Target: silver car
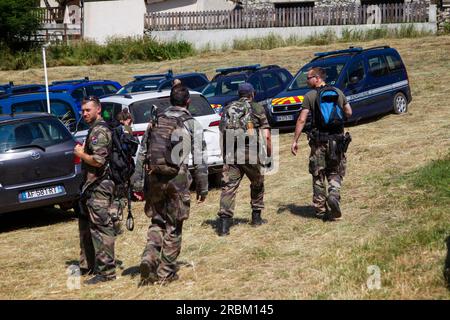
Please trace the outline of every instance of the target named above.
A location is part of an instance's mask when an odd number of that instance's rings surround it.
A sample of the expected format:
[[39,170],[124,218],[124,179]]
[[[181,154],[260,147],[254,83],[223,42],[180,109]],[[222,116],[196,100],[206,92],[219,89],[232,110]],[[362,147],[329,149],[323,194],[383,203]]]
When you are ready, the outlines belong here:
[[1,202],[0,213],[54,205],[59,204],[64,210],[76,205],[82,180],[80,159],[74,156],[73,150],[76,143],[73,137],[60,120],[54,116],[46,113],[25,113],[10,115],[0,115],[0,196]]

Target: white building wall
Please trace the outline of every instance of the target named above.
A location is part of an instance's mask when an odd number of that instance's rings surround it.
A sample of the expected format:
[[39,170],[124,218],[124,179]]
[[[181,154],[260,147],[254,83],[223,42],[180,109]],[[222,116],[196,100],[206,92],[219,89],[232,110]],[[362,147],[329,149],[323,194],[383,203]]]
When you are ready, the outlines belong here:
[[93,40],[100,43],[104,43],[110,37],[142,36],[144,31],[144,16],[146,9],[144,0],[118,0],[114,1],[106,1],[84,2],[84,38]]
[[[292,36],[300,39],[304,39],[312,36],[316,36],[328,32],[334,32],[338,38],[342,37],[343,30],[354,31],[354,30],[365,31],[372,29],[384,27],[388,29],[400,29],[406,25],[400,23],[398,24],[376,24],[356,25],[320,26],[298,27],[270,28],[225,29],[201,30],[171,31],[153,31],[151,34],[161,41],[186,41],[191,43],[195,48],[200,50],[205,48],[214,49],[220,49],[224,46],[228,47],[233,44],[233,40],[240,40],[264,37],[271,35],[276,35],[281,37],[285,40]],[[425,23],[413,23],[416,30],[424,31],[436,33],[436,22]]]

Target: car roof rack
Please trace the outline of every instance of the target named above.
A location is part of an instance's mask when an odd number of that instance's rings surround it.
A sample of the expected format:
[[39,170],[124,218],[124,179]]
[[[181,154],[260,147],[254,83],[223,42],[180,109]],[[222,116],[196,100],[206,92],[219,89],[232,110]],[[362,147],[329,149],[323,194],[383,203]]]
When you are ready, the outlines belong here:
[[9,81],[9,83],[5,84],[0,84],[0,87],[6,88],[10,88],[14,86],[14,82],[13,81]]
[[362,47],[350,47],[347,49],[330,51],[326,52],[318,52],[313,55],[317,56],[313,59],[313,61],[324,57],[333,55],[346,54],[359,53],[363,51]]
[[274,65],[268,65],[258,68],[258,70],[267,70],[279,68],[281,67],[278,65],[272,64]]
[[84,79],[77,79],[69,80],[53,81],[52,84],[53,85],[72,84],[74,84],[90,81],[89,77],[86,76]]
[[168,73],[154,74],[148,74],[138,75],[134,75],[135,81],[143,80],[147,79],[156,78],[163,78],[161,77],[169,78],[173,78],[173,72],[170,68],[167,72]]
[[388,45],[383,45],[381,46],[377,46],[364,49],[363,51],[366,51],[378,49],[387,49],[391,47]]
[[262,66],[259,64],[253,64],[255,65],[237,66],[239,67],[222,68],[216,69],[216,73],[217,72],[223,75],[226,74],[234,72],[236,72],[250,70],[256,70],[260,68]]

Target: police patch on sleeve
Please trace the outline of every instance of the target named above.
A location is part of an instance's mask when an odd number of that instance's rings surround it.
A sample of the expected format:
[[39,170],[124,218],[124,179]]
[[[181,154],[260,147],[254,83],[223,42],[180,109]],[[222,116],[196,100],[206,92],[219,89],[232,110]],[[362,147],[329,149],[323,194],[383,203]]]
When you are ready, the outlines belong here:
[[97,137],[95,136],[94,135],[91,139],[91,143],[94,145],[96,145],[98,141]]

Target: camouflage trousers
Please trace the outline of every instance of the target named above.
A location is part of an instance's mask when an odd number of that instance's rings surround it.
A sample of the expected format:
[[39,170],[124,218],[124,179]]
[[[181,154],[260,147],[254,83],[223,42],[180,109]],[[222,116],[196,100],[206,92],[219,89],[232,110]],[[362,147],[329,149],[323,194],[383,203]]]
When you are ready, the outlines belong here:
[[345,154],[340,155],[338,160],[331,160],[329,156],[328,146],[328,142],[310,143],[311,151],[309,161],[309,171],[312,175],[313,193],[313,204],[316,214],[321,214],[326,212],[326,208],[327,192],[325,184],[325,178],[328,182],[328,197],[334,197],[339,204],[340,200],[340,191],[343,179],[346,169],[346,158]]
[[178,267],[176,262],[181,250],[183,221],[189,217],[190,205],[190,197],[189,188],[192,182],[192,178],[189,173],[174,176],[152,175],[146,177],[144,192],[146,202],[144,210],[147,216],[151,218],[151,224],[148,229],[146,246],[142,255],[142,261],[148,261],[157,273],[159,279],[165,279],[177,273]]
[[115,235],[114,225],[111,216],[111,207],[115,186],[111,180],[103,180],[92,192],[89,197],[80,201],[81,215],[79,221],[80,245],[80,268],[84,268],[94,270],[100,274],[107,275],[111,275],[115,274],[115,257],[114,253],[115,239]]
[[264,209],[264,176],[261,172],[261,165],[257,164],[242,164],[238,165],[232,164],[226,164],[223,166],[222,179],[222,189],[220,201],[220,209],[218,213],[218,217],[229,218],[233,218],[235,207],[235,202],[237,190],[245,173],[251,182],[250,188],[251,190],[251,201],[250,203],[253,210],[260,210]]

